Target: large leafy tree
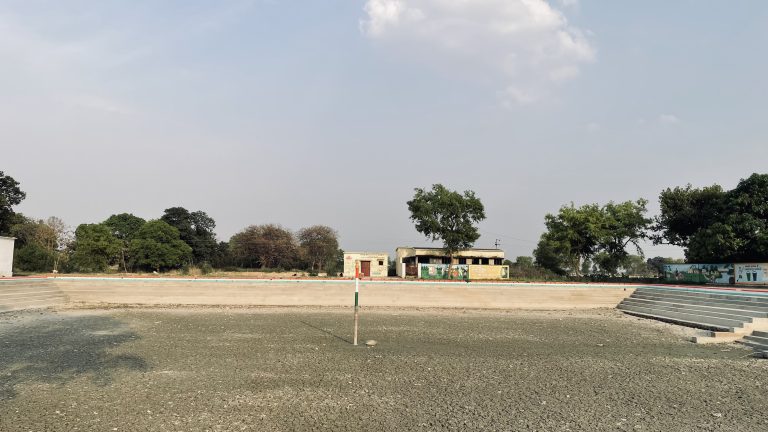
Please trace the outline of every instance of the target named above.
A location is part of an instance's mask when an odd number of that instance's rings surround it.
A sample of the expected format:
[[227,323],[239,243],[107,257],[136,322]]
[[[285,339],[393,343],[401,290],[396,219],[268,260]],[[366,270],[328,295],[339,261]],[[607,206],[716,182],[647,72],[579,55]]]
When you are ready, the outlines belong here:
[[666,243],[684,247],[687,260],[693,262],[744,262],[755,261],[760,262],[768,260],[768,174],[754,174],[746,179],[742,179],[733,190],[725,191],[718,185],[699,189],[689,186],[663,190],[660,196],[661,212],[655,221],[654,243]]
[[113,235],[121,242],[120,259],[121,266],[125,272],[129,272],[129,265],[132,261],[129,251],[131,243],[137,233],[146,222],[144,219],[129,213],[122,213],[111,216],[102,223],[109,228]]
[[651,220],[645,217],[646,209],[646,200],[639,200],[620,203],[610,202],[603,206],[592,204],[577,207],[573,205],[561,207],[557,215],[549,214],[545,216],[546,231],[542,235],[534,254],[537,264],[561,275],[570,274],[581,275],[589,269],[587,263],[595,263],[603,273],[614,274],[627,262],[629,255],[627,248],[632,245],[642,255],[639,242],[646,237]]
[[176,228],[161,220],[153,220],[144,224],[135,234],[131,242],[129,252],[136,265],[145,269],[157,271],[180,267],[190,260],[192,253],[192,248],[180,239],[179,233]]
[[311,270],[321,270],[334,260],[337,254],[339,247],[337,232],[328,226],[320,225],[313,226],[301,229],[297,234],[301,254],[307,262]]
[[249,226],[232,237],[229,243],[233,257],[240,266],[247,267],[278,268],[289,268],[295,263],[298,253],[298,247],[292,232],[276,224]]
[[173,207],[165,210],[161,219],[178,230],[180,235],[180,238],[192,248],[192,258],[195,263],[211,262],[214,258],[217,252],[217,243],[214,231],[216,225],[214,219],[209,216],[204,211],[198,211],[190,212],[186,209],[182,207]]
[[466,191],[462,194],[448,189],[440,184],[434,184],[431,190],[416,188],[413,199],[406,203],[411,214],[410,219],[414,222],[417,231],[433,241],[442,240],[443,248],[448,255],[452,256],[459,250],[470,248],[480,236],[476,224],[485,219],[484,207],[473,191]]
[[94,272],[105,271],[112,264],[117,262],[121,248],[121,241],[115,237],[107,226],[102,224],[80,224],[75,231],[74,251],[72,258],[72,265],[75,270],[85,272]]
[[26,193],[21,190],[17,181],[10,176],[6,175],[0,170],[0,235],[9,234],[11,225],[15,222],[13,207],[21,203],[26,198]]

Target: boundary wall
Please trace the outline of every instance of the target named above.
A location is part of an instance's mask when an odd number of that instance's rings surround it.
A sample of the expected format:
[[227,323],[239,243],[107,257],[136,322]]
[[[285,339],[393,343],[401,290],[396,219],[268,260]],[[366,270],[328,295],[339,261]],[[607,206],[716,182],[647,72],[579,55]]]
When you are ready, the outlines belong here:
[[[56,291],[60,300],[55,304],[66,305],[208,305],[263,306],[352,306],[354,301],[354,280],[275,280],[140,278],[95,278],[57,277],[46,279],[25,279],[25,289],[31,291],[39,290]],[[541,284],[478,282],[380,281],[360,280],[360,304],[364,307],[421,307],[454,308],[554,310],[600,308],[612,308],[634,292],[635,286],[627,285],[558,284],[545,285]],[[6,281],[0,280],[0,292],[7,288]],[[7,282],[22,281],[16,279]],[[39,307],[33,303],[30,307]]]

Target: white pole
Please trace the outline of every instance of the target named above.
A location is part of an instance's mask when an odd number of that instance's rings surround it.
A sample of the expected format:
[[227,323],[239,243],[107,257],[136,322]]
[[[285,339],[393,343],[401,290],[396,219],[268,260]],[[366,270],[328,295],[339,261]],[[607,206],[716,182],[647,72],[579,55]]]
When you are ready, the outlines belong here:
[[354,314],[354,326],[353,341],[353,345],[358,346],[358,334],[359,314],[358,309],[359,287],[359,260],[355,265],[355,291]]

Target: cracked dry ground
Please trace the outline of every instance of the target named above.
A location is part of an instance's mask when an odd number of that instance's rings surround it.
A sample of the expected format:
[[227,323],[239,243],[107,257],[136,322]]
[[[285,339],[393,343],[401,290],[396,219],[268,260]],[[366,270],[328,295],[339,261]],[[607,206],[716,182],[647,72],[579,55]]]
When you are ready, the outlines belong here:
[[524,430],[563,431],[570,430],[745,431],[768,430],[768,361],[751,358],[749,351],[734,345],[698,346],[685,341],[684,333],[668,325],[628,317],[612,310],[559,312],[363,309],[361,321],[361,340],[376,339],[379,344],[372,348],[350,346],[352,318],[350,309],[289,308],[121,309],[38,311],[0,314],[0,431],[146,431],[329,430]]

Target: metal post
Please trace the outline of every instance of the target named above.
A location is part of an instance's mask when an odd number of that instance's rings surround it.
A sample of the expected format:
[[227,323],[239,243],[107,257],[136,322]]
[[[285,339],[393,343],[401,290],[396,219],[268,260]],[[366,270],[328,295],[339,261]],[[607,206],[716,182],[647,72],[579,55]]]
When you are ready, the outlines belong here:
[[359,314],[358,310],[359,290],[359,261],[357,261],[355,265],[355,290],[354,313],[354,326],[353,341],[353,345],[358,346],[358,336]]

